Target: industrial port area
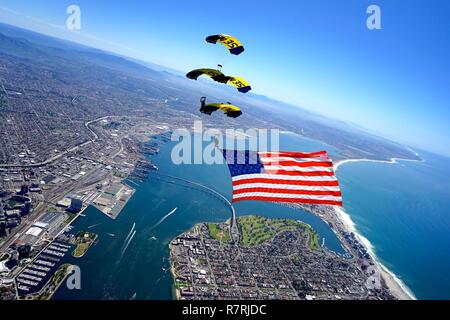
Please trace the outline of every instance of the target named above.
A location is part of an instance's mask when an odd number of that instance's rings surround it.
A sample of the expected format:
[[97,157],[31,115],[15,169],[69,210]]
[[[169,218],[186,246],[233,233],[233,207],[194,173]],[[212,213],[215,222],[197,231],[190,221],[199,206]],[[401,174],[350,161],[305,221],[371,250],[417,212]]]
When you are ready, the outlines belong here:
[[[50,160],[37,163],[38,159],[31,152],[24,157],[18,157],[20,163],[0,165],[0,298],[5,299],[35,299],[50,298],[56,289],[55,275],[60,283],[67,276],[61,270],[68,270],[68,266],[62,264],[64,256],[71,253],[77,245],[69,239],[75,237],[71,233],[71,225],[78,217],[82,217],[85,209],[91,204],[112,220],[117,217],[135,192],[133,185],[148,177],[149,172],[158,169],[148,161],[147,155],[159,153],[158,141],[168,141],[163,126],[153,127],[148,121],[112,117],[89,123],[86,127],[92,131],[89,142],[55,156]],[[156,135],[155,142],[149,142],[152,132]]]
[[[82,64],[77,67],[62,67],[68,74],[58,69],[61,65],[49,67],[56,72],[49,74],[46,68],[33,61],[18,60],[0,52],[0,111],[3,119],[0,123],[1,142],[0,147],[0,299],[22,299],[41,297],[36,291],[46,291],[51,284],[52,275],[59,272],[57,259],[65,252],[65,248],[55,244],[59,237],[67,237],[71,231],[71,225],[89,206],[93,206],[112,219],[116,219],[133,195],[139,182],[147,180],[150,172],[157,170],[148,157],[159,153],[159,145],[170,140],[171,131],[176,128],[191,126],[196,116],[170,108],[172,103],[187,104],[172,96],[177,90],[148,89],[147,81],[135,79],[123,80],[123,73],[99,66],[83,69]],[[75,88],[62,84],[80,77],[84,74],[88,78]],[[129,86],[137,87],[135,91],[128,90]],[[62,240],[62,245],[73,245]],[[59,81],[52,78],[58,73]],[[100,80],[95,74],[103,75]]]

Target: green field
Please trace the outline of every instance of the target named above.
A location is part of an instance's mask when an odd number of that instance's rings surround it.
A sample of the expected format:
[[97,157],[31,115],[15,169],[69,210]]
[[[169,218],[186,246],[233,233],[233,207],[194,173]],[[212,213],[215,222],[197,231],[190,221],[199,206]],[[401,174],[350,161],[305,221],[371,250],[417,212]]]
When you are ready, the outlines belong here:
[[10,208],[14,208],[17,204],[17,202],[13,200],[9,200],[7,203],[7,204]]
[[319,243],[319,237],[317,233],[312,228],[308,228],[309,240],[309,248],[312,250],[321,250],[321,247]]
[[0,262],[2,261],[6,261],[10,256],[10,255],[6,253],[4,254],[0,254]]
[[192,285],[192,283],[182,282],[181,282],[177,280],[175,284],[175,287],[178,289],[185,287],[191,287]]
[[72,255],[73,257],[78,258],[82,257],[86,253],[97,237],[97,235],[93,233],[81,231],[77,234],[76,239],[77,247],[73,250]]
[[76,248],[75,248],[73,252],[73,256],[77,258],[82,257],[87,251],[90,245],[89,243],[79,243]]
[[229,243],[231,240],[230,234],[228,228],[223,229],[219,224],[210,223],[207,225],[211,237],[216,240],[219,241],[226,243]]
[[272,239],[277,234],[284,231],[293,231],[299,229],[305,230],[308,234],[309,238],[309,247],[313,250],[321,249],[318,243],[318,235],[310,226],[302,222],[291,219],[270,219],[258,216],[247,216],[238,218],[241,235],[241,244],[245,246],[257,246],[268,240]]
[[36,300],[49,300],[55,291],[66,277],[71,266],[71,264],[62,264],[49,281],[44,290],[39,294],[32,299]]
[[65,212],[65,213],[67,217],[65,221],[65,224],[69,224],[77,215],[76,213],[69,212]]

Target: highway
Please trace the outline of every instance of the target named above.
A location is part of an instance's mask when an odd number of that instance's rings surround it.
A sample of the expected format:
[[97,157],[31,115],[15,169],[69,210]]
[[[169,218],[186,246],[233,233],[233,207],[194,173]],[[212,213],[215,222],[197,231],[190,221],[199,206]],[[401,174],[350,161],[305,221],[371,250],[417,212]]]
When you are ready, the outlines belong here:
[[66,150],[59,154],[52,157],[44,161],[45,162],[24,165],[14,164],[0,164],[0,167],[5,168],[26,168],[41,167],[55,161],[65,155],[96,141],[98,139],[98,135],[91,129],[89,127],[90,123],[91,124],[105,119],[109,117],[103,117],[85,123],[85,127],[90,131],[93,136],[93,138],[78,145]]
[[71,148],[64,151],[59,154],[52,157],[42,162],[38,163],[24,165],[16,164],[0,164],[0,168],[32,168],[41,167],[51,163],[59,159],[65,155],[69,153],[73,152],[89,144],[93,143],[98,140],[98,136],[89,126],[94,123],[112,118],[124,118],[122,117],[131,118],[135,118],[137,117],[117,116],[105,116],[86,122],[85,126],[90,133],[91,133],[93,137],[91,139]]

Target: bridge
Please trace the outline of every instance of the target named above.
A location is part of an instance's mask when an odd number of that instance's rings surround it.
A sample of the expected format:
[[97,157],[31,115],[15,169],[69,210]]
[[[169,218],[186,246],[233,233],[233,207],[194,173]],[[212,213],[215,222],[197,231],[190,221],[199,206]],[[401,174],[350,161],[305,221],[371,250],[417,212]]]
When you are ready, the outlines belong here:
[[221,201],[230,208],[231,212],[231,216],[230,235],[233,243],[238,244],[240,239],[239,232],[235,210],[231,202],[223,195],[217,191],[211,188],[194,181],[173,176],[165,174],[156,173],[157,177],[162,178],[170,179],[172,181],[165,181],[167,182],[182,185],[189,188],[199,191],[201,191],[213,196]]

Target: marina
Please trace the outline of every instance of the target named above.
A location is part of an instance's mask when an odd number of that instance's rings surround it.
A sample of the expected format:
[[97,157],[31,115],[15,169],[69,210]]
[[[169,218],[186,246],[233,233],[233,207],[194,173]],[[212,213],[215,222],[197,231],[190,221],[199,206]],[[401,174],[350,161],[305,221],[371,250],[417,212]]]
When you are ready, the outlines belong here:
[[73,245],[64,242],[54,241],[46,247],[40,254],[36,256],[34,260],[16,276],[15,280],[17,284],[17,288],[19,297],[23,297],[40,293],[47,283],[63,263],[63,258],[73,249]]

